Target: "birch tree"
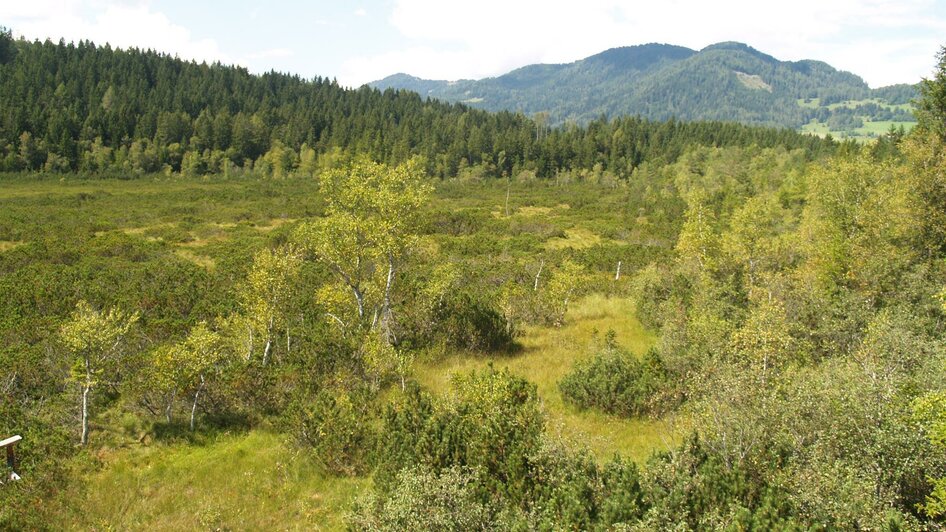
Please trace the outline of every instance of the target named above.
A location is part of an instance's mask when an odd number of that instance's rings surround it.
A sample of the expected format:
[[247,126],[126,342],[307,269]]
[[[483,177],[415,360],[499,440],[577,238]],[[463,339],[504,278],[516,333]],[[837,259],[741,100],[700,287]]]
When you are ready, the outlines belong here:
[[139,317],[137,313],[128,314],[114,308],[104,312],[97,311],[88,302],[81,300],[77,305],[69,320],[60,327],[59,336],[62,343],[75,359],[71,377],[81,386],[81,445],[87,445],[89,437],[89,422],[91,394],[106,373],[114,368],[122,353],[120,348],[122,341]]
[[209,328],[205,321],[192,328],[185,340],[160,350],[155,358],[155,375],[161,388],[167,392],[170,397],[166,412],[167,418],[170,422],[170,406],[176,393],[188,393],[190,397],[190,429],[195,431],[195,421],[200,399],[215,376],[221,372],[226,361],[226,351],[223,347],[221,336]]
[[563,325],[569,305],[577,291],[585,281],[585,267],[569,259],[565,259],[562,263],[552,274],[546,287],[546,298],[554,325],[559,326]]
[[348,293],[353,323],[335,316],[347,328],[355,327],[380,332],[388,343],[394,343],[392,296],[399,268],[406,253],[414,245],[417,216],[422,205],[428,200],[432,188],[422,182],[420,166],[414,161],[393,168],[362,159],[346,170],[333,170],[321,175],[320,190],[326,202],[324,217],[305,224],[295,233],[295,238],[311,256],[329,268],[334,275],[334,283]]
[[300,254],[294,246],[290,245],[273,250],[266,248],[256,254],[243,291],[242,298],[249,338],[247,342],[247,360],[252,358],[256,337],[263,343],[262,363],[265,367],[270,360],[277,331],[281,329],[285,331],[287,354],[291,347],[291,339],[289,327],[289,305],[293,292],[295,282],[299,275],[302,263]]

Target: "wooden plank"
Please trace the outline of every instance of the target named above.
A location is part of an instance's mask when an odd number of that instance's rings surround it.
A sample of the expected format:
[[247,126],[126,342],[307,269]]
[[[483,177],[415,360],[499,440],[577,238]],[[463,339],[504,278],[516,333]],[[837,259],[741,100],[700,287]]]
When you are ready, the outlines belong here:
[[22,440],[22,436],[16,435],[9,438],[0,441],[0,449],[16,443]]

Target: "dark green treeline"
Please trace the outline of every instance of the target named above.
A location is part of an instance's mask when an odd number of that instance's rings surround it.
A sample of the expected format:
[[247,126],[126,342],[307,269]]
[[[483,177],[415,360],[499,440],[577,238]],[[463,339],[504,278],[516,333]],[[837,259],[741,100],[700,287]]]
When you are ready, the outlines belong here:
[[358,153],[392,165],[417,155],[425,158],[428,174],[448,178],[473,167],[483,176],[517,175],[524,170],[546,178],[560,171],[597,168],[624,177],[645,160],[671,162],[688,146],[778,146],[806,149],[813,155],[834,150],[835,143],[791,131],[712,122],[652,122],[638,118],[598,119],[585,127],[547,128],[521,114],[484,112],[461,105],[423,99],[414,92],[340,87],[335,80],[318,77],[310,80],[274,72],[255,76],[242,67],[198,64],[151,51],[119,50],[86,41],[67,43],[13,41],[9,31],[0,34],[0,171],[80,172],[85,174],[130,176],[158,172],[198,174],[251,170],[272,175],[298,171],[304,173],[341,163]]

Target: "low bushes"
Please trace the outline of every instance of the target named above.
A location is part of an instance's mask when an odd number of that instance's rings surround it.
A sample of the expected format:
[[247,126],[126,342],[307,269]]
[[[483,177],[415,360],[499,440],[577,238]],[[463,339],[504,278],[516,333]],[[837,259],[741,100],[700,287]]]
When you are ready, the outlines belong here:
[[665,386],[667,379],[660,357],[653,348],[640,359],[621,349],[615,344],[613,331],[609,331],[602,347],[594,357],[577,363],[572,371],[559,382],[559,388],[565,400],[581,408],[595,408],[611,414],[627,417],[654,414],[659,408],[658,394]]

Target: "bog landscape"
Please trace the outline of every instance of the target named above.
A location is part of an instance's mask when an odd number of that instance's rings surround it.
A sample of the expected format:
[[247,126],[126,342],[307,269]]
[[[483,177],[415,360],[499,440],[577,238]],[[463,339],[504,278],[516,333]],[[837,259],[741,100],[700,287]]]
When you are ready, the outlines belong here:
[[653,44],[615,48],[573,63],[530,65],[497,77],[446,82],[399,74],[356,88],[317,78],[197,62],[155,51],[79,42],[19,39],[0,31],[0,441],[16,435],[0,478],[0,530],[942,530],[946,515],[946,48],[929,61],[931,76],[916,83],[871,89],[860,77],[815,60],[782,61],[742,43],[726,42],[699,49]]

